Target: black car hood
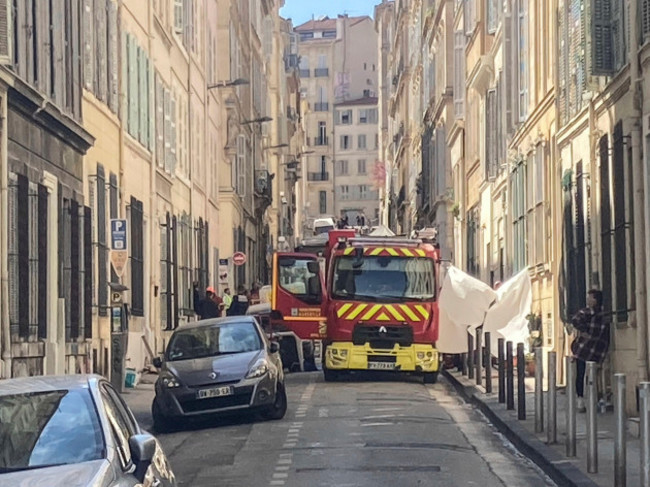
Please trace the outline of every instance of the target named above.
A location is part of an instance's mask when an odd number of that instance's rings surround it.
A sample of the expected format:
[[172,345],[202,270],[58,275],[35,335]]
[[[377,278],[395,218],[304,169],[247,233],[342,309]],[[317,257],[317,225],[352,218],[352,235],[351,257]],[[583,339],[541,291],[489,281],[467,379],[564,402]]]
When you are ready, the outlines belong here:
[[[264,356],[264,350],[257,351],[224,355],[195,359],[166,362],[166,368],[176,376],[182,384],[193,387],[230,382],[235,382],[243,379],[247,374],[254,363],[260,358]],[[216,377],[211,377],[212,374],[216,374]]]

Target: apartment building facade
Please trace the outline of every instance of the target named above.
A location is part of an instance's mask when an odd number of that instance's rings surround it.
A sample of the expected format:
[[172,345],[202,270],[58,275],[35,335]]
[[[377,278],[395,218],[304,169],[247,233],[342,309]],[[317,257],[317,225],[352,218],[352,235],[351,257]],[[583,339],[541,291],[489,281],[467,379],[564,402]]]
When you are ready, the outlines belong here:
[[337,147],[334,118],[336,104],[347,101],[377,96],[377,57],[376,34],[371,17],[356,17],[340,16],[335,19],[325,18],[315,19],[296,27],[295,31],[299,37],[299,62],[302,94],[307,103],[304,119],[307,146],[303,171],[306,182],[303,220],[301,225],[308,231],[314,218],[323,216],[342,217],[337,207],[334,176]]
[[[170,333],[181,324],[195,319],[192,287],[251,285],[255,279],[264,279],[268,263],[269,220],[266,214],[273,197],[269,168],[264,150],[272,132],[290,131],[295,140],[299,119],[286,107],[291,116],[269,118],[267,80],[272,59],[283,60],[283,45],[271,42],[281,3],[272,1],[160,0],[149,2],[125,0],[58,0],[54,2],[3,2],[0,9],[0,94],[3,124],[0,156],[0,276],[0,377],[88,372],[111,376],[116,360],[139,370],[162,350]],[[128,260],[120,276],[110,264],[110,219],[127,219]],[[279,87],[283,104],[299,106],[297,77]],[[230,259],[236,249],[248,255],[247,265],[235,269]],[[128,337],[116,343],[115,331]],[[125,304],[116,305],[114,290]],[[119,308],[123,318],[116,321],[115,308]],[[45,42],[53,31],[56,43]]]
[[337,144],[335,165],[333,173],[333,182],[335,190],[334,213],[348,219],[351,225],[363,222],[366,226],[376,225],[379,220],[379,186],[374,172],[378,161],[379,143],[377,97],[366,97],[335,104],[334,111],[334,143]]

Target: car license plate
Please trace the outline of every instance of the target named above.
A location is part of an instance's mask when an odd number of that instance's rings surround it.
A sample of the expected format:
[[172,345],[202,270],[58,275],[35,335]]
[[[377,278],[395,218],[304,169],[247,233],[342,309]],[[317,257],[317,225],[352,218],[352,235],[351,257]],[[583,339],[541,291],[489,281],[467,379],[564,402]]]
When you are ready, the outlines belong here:
[[387,362],[369,362],[368,364],[368,368],[372,370],[394,370],[395,368],[395,363]]
[[234,392],[232,387],[221,387],[219,388],[203,389],[197,391],[197,398],[200,399],[219,397],[232,395]]

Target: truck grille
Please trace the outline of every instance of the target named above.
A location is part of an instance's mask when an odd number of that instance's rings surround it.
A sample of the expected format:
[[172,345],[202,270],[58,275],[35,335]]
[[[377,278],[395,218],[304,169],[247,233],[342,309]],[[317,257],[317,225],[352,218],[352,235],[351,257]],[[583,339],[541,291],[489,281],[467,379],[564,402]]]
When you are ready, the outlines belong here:
[[409,326],[364,325],[356,325],[353,332],[353,345],[362,345],[369,343],[372,348],[379,349],[392,349],[396,343],[403,347],[410,346],[413,342],[413,329]]

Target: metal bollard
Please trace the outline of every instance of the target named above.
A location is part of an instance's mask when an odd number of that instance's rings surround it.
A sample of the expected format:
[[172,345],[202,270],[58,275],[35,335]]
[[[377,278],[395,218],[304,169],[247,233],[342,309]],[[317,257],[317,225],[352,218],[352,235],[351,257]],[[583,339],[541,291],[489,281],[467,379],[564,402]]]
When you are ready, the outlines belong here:
[[640,444],[641,450],[640,454],[641,478],[641,487],[650,487],[650,382],[642,382],[639,386],[640,414],[640,427],[641,431]]
[[513,344],[510,340],[506,344],[506,379],[507,385],[506,402],[508,410],[514,410],[514,376],[513,353]]
[[614,457],[615,465],[614,469],[615,478],[614,487],[626,487],[626,418],[625,407],[626,385],[626,375],[618,372],[615,376],[615,448]]
[[557,443],[557,355],[555,351],[548,351],[548,388],[547,397],[548,403],[547,412],[548,416],[547,421],[547,440],[549,444],[553,444]]
[[566,393],[568,405],[566,409],[566,422],[567,426],[566,443],[566,457],[576,457],[576,369],[576,363],[573,357],[568,356],[565,358],[566,362],[567,384]]
[[597,431],[597,394],[596,371],[597,366],[596,362],[588,361],[586,365],[586,373],[587,379],[586,383],[587,395],[587,468],[589,473],[598,473]]
[[525,388],[525,368],[524,345],[523,343],[517,343],[517,372],[518,380],[517,384],[518,390],[518,420],[526,420]]
[[468,358],[467,362],[468,370],[468,378],[473,380],[474,376],[474,341],[473,336],[469,331],[467,336],[468,344],[468,355],[467,353]]
[[467,374],[467,358],[468,354],[466,353],[462,353],[461,356],[461,371],[463,376],[466,376]]
[[499,403],[506,403],[506,389],[505,362],[504,349],[505,341],[503,338],[499,338],[497,343],[498,351],[498,399]]
[[541,347],[537,347],[534,352],[535,362],[535,432],[539,433],[544,431],[544,409],[543,405],[544,401],[543,392],[543,350]]
[[486,393],[492,393],[492,369],[491,346],[491,333],[486,331],[485,336],[485,385]]
[[476,384],[481,387],[482,384],[482,363],[483,357],[482,348],[482,329],[477,327],[476,332],[476,350],[475,357],[476,379]]

